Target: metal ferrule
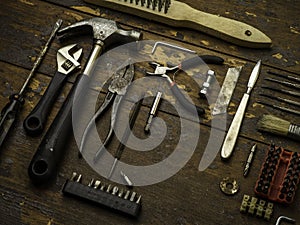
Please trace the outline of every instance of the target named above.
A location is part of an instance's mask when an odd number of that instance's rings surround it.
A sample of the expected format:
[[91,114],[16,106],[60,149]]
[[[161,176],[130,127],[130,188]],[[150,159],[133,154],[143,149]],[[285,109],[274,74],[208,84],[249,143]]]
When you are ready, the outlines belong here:
[[300,137],[300,126],[294,125],[296,124],[291,124],[289,127],[289,129],[288,136],[294,139],[299,141]]

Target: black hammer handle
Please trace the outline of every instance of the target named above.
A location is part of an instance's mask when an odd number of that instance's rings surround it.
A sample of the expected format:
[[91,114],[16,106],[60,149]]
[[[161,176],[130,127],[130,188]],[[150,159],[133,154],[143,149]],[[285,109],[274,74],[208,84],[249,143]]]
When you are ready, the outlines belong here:
[[35,154],[32,159],[28,169],[29,176],[33,182],[37,184],[41,184],[47,182],[52,176],[56,174],[57,167],[63,155],[66,145],[68,139],[71,135],[72,131],[72,111],[73,101],[80,101],[80,97],[84,97],[83,91],[86,90],[87,86],[89,82],[89,76],[83,74],[78,76],[75,83],[72,88],[66,100],[54,120],[39,146]]
[[56,99],[60,93],[63,86],[67,79],[67,75],[64,74],[57,71],[55,75],[51,81],[47,89],[42,97],[38,103],[32,111],[27,117],[24,121],[23,126],[25,130],[29,135],[33,136],[41,134],[44,128],[47,118],[54,103]]

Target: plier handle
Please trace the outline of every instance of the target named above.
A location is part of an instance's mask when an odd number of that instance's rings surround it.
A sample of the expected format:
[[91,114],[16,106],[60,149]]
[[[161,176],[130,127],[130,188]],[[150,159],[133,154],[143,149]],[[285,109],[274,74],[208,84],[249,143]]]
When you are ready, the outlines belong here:
[[149,64],[156,69],[155,70],[154,72],[146,72],[146,75],[149,76],[157,76],[162,77],[166,79],[170,85],[170,88],[172,92],[182,106],[189,111],[192,112],[196,109],[198,115],[202,115],[205,114],[205,110],[203,108],[196,106],[188,101],[181,91],[178,87],[176,83],[167,75],[167,72],[174,71],[180,69],[180,65],[175,66],[173,67],[169,67],[163,66],[160,64],[156,62],[150,62]]
[[113,103],[110,122],[110,128],[108,133],[103,143],[99,148],[96,154],[94,159],[97,160],[100,154],[107,145],[111,139],[116,122],[116,118],[118,113],[120,104],[123,98],[126,93],[128,87],[132,81],[134,76],[134,64],[130,64],[117,70],[112,77],[109,82],[108,91],[102,104],[98,109],[91,119],[88,123],[84,131],[81,141],[79,149],[80,153],[82,153],[84,148],[85,143],[88,133],[95,124],[96,120],[106,111],[109,106]]

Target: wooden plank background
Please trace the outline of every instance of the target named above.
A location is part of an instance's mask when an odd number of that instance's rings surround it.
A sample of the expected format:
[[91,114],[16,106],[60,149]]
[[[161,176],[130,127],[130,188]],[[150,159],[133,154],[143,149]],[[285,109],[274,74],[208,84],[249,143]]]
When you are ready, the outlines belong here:
[[[126,28],[142,30],[145,39],[171,42],[194,50],[201,54],[211,54],[224,57],[225,65],[209,65],[217,73],[217,80],[221,84],[228,68],[237,65],[244,65],[241,75],[230,106],[227,121],[227,129],[230,124],[246,86],[250,73],[257,60],[262,59],[263,65],[260,77],[253,91],[233,157],[227,162],[221,161],[219,154],[208,169],[202,172],[197,169],[211,131],[211,119],[209,115],[200,119],[201,135],[197,148],[190,161],[174,176],[158,184],[141,187],[134,187],[135,191],[143,195],[143,207],[141,215],[136,221],[104,209],[62,195],[61,188],[65,180],[75,171],[83,173],[85,183],[93,177],[109,182],[93,171],[85,161],[77,156],[78,148],[73,137],[69,142],[56,179],[51,183],[42,187],[37,187],[32,184],[27,174],[28,164],[43,137],[28,137],[22,128],[22,122],[41,97],[56,69],[56,52],[63,45],[76,42],[85,49],[81,65],[85,64],[92,46],[92,38],[88,36],[80,36],[62,43],[55,39],[30,85],[26,93],[26,102],[18,118],[17,124],[1,148],[0,167],[0,225],[35,224],[187,224],[213,225],[218,224],[269,224],[261,219],[240,214],[239,208],[244,194],[254,195],[253,189],[269,143],[273,142],[293,151],[299,151],[299,142],[256,131],[256,124],[262,114],[271,113],[300,125],[299,117],[255,104],[257,100],[266,99],[260,96],[263,85],[275,85],[265,81],[269,70],[296,76],[300,75],[299,57],[300,53],[300,20],[298,16],[300,5],[298,1],[241,1],[235,0],[221,1],[183,0],[194,8],[207,12],[229,17],[255,26],[271,37],[273,44],[272,49],[248,49],[233,45],[203,33],[152,22],[144,19],[88,4],[78,0],[57,1],[21,0],[3,0],[0,10],[1,23],[0,28],[0,106],[5,106],[9,95],[18,91],[29,73],[56,20],[62,17],[65,26],[81,20],[97,16],[117,21]],[[126,150],[122,159],[127,162],[148,162],[158,161],[166,157],[175,147],[169,139],[147,156]],[[270,223],[274,223],[278,215],[286,215],[300,221],[299,189],[293,204],[289,206],[275,204],[274,215]],[[225,196],[219,189],[219,182],[226,176],[236,177],[240,185],[240,192],[233,197]],[[167,101],[163,101],[158,115],[170,126],[179,123],[179,119],[173,108]],[[179,85],[192,87],[188,93],[195,104],[209,109],[205,100],[199,100],[198,92],[182,73],[175,78]],[[152,100],[146,98],[134,129],[136,134],[144,138],[143,129]],[[249,175],[246,179],[242,175],[243,167],[251,146],[254,142],[258,143],[258,150]],[[46,124],[48,129],[77,75],[72,75],[55,105]],[[109,122],[109,114],[105,114],[101,126],[107,127]],[[178,136],[178,130],[173,128],[167,136],[174,138]],[[138,68],[136,78],[142,77],[143,63]],[[106,133],[107,129],[100,129],[100,136]],[[118,142],[113,140],[111,147],[117,146]],[[105,93],[100,93],[100,99],[104,99]]]

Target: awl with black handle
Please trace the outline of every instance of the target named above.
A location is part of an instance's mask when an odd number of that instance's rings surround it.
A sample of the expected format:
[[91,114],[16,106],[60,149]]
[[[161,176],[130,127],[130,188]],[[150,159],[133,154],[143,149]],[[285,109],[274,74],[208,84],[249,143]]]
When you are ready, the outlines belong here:
[[21,108],[24,103],[24,94],[25,90],[34,74],[36,70],[40,64],[44,56],[48,49],[51,42],[54,38],[58,30],[62,23],[62,19],[58,19],[51,33],[49,38],[41,52],[39,56],[35,62],[33,67],[31,71],[23,85],[20,91],[16,94],[12,94],[9,99],[10,99],[6,106],[2,109],[1,113],[0,124],[0,145],[1,147],[9,131],[13,125],[18,114]]
[[84,96],[85,91],[88,87],[91,76],[98,57],[102,52],[103,46],[109,43],[119,43],[121,39],[128,41],[135,41],[140,39],[142,33],[135,31],[126,31],[119,28],[116,22],[101,18],[92,18],[87,20],[81,21],[60,30],[58,33],[61,38],[74,34],[78,34],[80,30],[82,35],[83,32],[92,31],[94,39],[94,46],[83,73],[78,76],[72,88],[69,93],[67,98],[44,137],[30,163],[28,170],[29,176],[34,183],[41,184],[48,182],[56,173],[58,165],[63,155],[68,140],[72,134],[72,108],[74,104],[80,104],[80,103]]

